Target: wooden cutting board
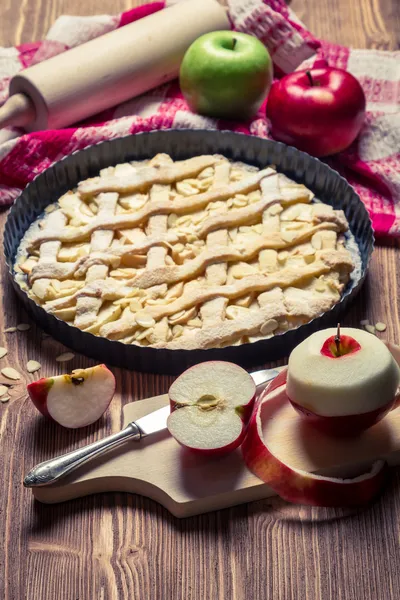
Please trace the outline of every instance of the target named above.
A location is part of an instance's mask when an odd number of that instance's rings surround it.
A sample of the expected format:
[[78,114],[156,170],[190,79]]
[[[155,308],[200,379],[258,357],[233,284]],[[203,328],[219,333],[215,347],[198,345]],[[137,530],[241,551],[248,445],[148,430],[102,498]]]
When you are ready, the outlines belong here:
[[[186,517],[265,498],[275,494],[272,490],[248,471],[243,461],[240,449],[222,458],[202,458],[180,447],[166,431],[138,442],[130,442],[111,452],[88,463],[57,484],[32,489],[35,499],[45,503],[56,503],[95,493],[111,491],[123,491],[144,495],[160,503],[177,517]],[[334,439],[324,436],[303,421],[288,403],[269,427],[269,441],[271,449],[283,460],[292,466],[317,473],[345,476],[351,476],[359,473],[376,458],[385,457],[391,465],[400,464],[400,408],[394,410],[382,421],[356,439]],[[167,394],[128,404],[124,408],[124,426],[168,403]]]

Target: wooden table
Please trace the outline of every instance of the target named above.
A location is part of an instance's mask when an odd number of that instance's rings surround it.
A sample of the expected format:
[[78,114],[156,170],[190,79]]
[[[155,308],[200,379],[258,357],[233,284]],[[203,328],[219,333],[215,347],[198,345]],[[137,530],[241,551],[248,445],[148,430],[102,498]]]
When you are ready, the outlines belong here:
[[[400,479],[394,471],[390,485],[377,503],[359,513],[288,505],[278,500],[270,500],[181,521],[172,517],[156,503],[137,496],[111,494],[70,502],[64,505],[46,506],[34,503],[30,492],[22,488],[22,477],[34,463],[119,429],[121,416],[121,404],[167,391],[169,378],[135,374],[115,369],[119,394],[114,400],[105,422],[82,431],[63,431],[40,418],[27,398],[22,384],[11,392],[12,400],[8,405],[0,405],[0,468],[2,492],[0,498],[0,597],[5,600],[115,600],[125,598],[135,600],[396,600],[400,597],[399,551]],[[400,28],[398,0],[294,0],[291,6],[315,34],[336,42],[361,47],[392,49],[397,47]],[[0,43],[5,46],[40,39],[58,15],[114,13],[131,7],[136,2],[127,0],[52,0],[3,0],[1,4]],[[387,322],[389,339],[400,341],[399,306],[399,252],[393,245],[376,249],[364,293],[347,317],[347,324],[358,325],[361,318]],[[43,340],[40,330],[33,326],[30,331],[13,334],[0,333],[0,345],[9,348],[8,364],[22,370],[28,358],[41,360],[43,374],[54,374],[54,356],[63,350],[62,345],[49,338]],[[12,293],[6,269],[2,263],[2,328],[28,321]],[[78,355],[71,366],[88,366],[94,362]],[[6,214],[0,216],[3,225]]]

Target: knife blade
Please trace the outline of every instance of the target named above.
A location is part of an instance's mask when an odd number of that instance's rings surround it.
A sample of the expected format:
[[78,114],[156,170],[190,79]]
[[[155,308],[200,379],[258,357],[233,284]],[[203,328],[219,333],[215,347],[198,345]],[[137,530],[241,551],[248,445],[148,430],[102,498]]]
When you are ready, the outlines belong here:
[[[167,405],[130,423],[121,431],[79,449],[41,463],[34,467],[26,476],[23,483],[25,487],[37,487],[53,484],[93,458],[101,455],[129,440],[139,441],[143,438],[167,429],[167,420],[170,413],[170,406]],[[276,377],[282,368],[266,369],[251,373],[253,379],[259,392],[268,382]]]

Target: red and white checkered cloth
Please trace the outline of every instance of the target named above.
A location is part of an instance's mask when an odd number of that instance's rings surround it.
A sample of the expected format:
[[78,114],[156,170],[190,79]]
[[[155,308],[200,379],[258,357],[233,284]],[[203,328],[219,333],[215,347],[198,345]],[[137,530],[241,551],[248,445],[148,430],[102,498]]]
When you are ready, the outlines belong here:
[[[231,21],[236,30],[256,35],[267,47],[273,59],[277,76],[314,64],[316,60],[325,59],[329,65],[346,69],[359,79],[367,97],[367,117],[360,136],[349,149],[329,160],[330,164],[342,173],[355,188],[370,211],[376,235],[400,236],[400,52],[386,52],[374,50],[356,50],[318,40],[311,35],[282,0],[228,0]],[[263,137],[269,137],[269,126],[263,105],[254,119],[249,122],[235,123],[201,117],[190,112],[180,92],[177,82],[173,82],[87,120],[84,124],[63,130],[38,132],[22,135],[20,131],[11,129],[0,131],[0,205],[9,205],[29,181],[55,161],[76,150],[100,141],[142,131],[171,128],[229,129]],[[119,16],[60,17],[51,28],[44,41],[11,48],[0,48],[0,104],[7,99],[9,79],[23,68],[164,8],[166,2],[156,2],[126,12]]]

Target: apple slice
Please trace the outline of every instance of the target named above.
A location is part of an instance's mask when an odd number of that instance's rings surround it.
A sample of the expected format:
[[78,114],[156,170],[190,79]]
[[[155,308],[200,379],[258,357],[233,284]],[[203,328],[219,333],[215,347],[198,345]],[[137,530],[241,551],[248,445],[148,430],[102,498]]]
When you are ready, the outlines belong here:
[[352,479],[342,479],[320,476],[290,467],[273,454],[268,445],[268,423],[275,418],[279,418],[279,411],[284,403],[288,402],[285,383],[287,371],[284,371],[265,389],[258,400],[254,411],[249,423],[246,436],[242,446],[243,457],[249,469],[258,477],[266,483],[280,496],[286,501],[317,506],[355,506],[364,504],[370,501],[379,493],[386,479],[388,468],[386,463],[381,460],[376,461],[369,472]]
[[201,363],[188,369],[172,384],[169,390],[171,412],[167,422],[167,426],[172,436],[182,445],[194,451],[207,455],[221,455],[231,451],[239,446],[244,439],[246,428],[254,406],[256,387],[252,378],[244,369],[232,363],[220,361],[212,361]]
[[77,369],[68,374],[47,378],[43,378],[28,385],[27,389],[32,402],[41,413],[67,428],[80,428],[91,424],[99,419],[108,407],[113,397],[115,390],[115,378],[111,371],[104,365],[97,366],[85,369]]

